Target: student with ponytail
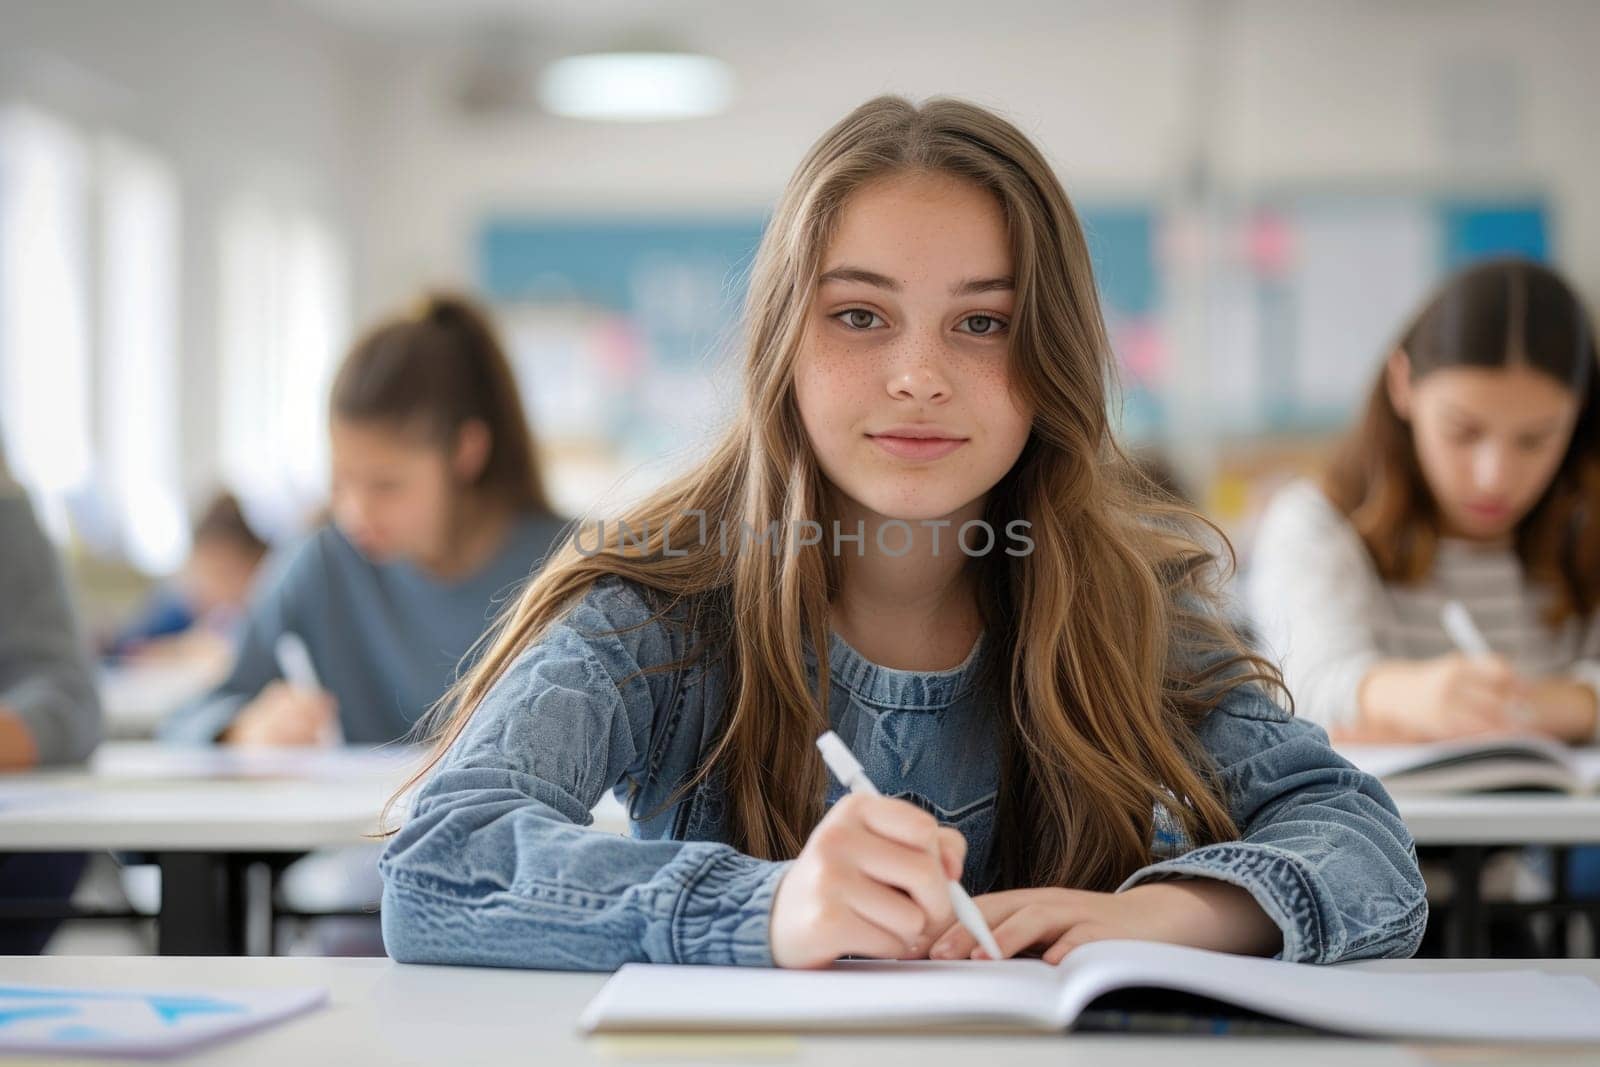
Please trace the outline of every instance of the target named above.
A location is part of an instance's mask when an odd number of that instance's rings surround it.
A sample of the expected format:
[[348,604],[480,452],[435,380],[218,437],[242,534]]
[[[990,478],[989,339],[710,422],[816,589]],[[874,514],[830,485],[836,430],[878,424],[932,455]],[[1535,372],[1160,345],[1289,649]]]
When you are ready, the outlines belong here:
[[[1053,962],[1087,940],[1136,937],[1315,962],[1412,952],[1427,912],[1410,838],[1381,786],[1334,755],[1323,733],[1275,703],[1276,672],[1240,645],[1221,610],[1208,532],[1135,473],[1113,437],[1106,388],[1113,365],[1081,225],[1043,156],[1014,125],[970,103],[882,97],[851,112],[810,150],[778,203],[757,255],[748,299],[742,404],[705,462],[605,527],[581,526],[503,619],[490,646],[441,709],[435,758],[382,862],[385,946],[399,961],[598,970],[633,961],[820,967],[841,956],[959,958],[980,951],[952,917],[945,879],[960,877],[1007,955],[1040,949]],[[850,795],[826,774],[814,740],[833,728],[885,796]],[[591,807],[610,790],[630,804],[632,838],[587,831]]]
[[[356,343],[338,371],[331,394],[332,520],[279,560],[257,587],[231,674],[216,691],[176,714],[162,732],[168,739],[242,744],[314,745],[340,733],[350,743],[382,743],[402,738],[453,683],[460,662],[564,531],[546,498],[512,370],[486,314],[459,296],[437,295],[424,298],[413,312],[384,321]],[[285,632],[304,640],[322,690],[294,686],[281,677],[274,646]]]

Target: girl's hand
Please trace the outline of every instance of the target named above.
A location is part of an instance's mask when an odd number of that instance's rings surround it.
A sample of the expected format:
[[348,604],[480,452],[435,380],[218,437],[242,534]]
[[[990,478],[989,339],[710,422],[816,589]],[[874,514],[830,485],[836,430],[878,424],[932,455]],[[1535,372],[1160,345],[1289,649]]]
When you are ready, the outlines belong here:
[[946,882],[961,875],[967,843],[957,830],[940,826],[931,815],[904,800],[853,794],[837,802],[816,827],[794,865],[786,872],[775,894],[770,919],[770,939],[774,963],[781,967],[820,968],[845,955],[885,958],[910,958],[924,955],[934,933],[944,930],[954,919]]
[[1429,741],[1511,732],[1521,729],[1515,710],[1527,696],[1527,687],[1503,656],[1476,658],[1454,653],[1427,660],[1385,662],[1373,668],[1362,682],[1359,694],[1363,723],[1374,740]]
[[333,735],[332,729],[337,720],[337,701],[328,692],[293,687],[279,679],[268,684],[254,700],[247,704],[220,738],[223,743],[247,746],[306,746],[326,744]]
[[[1118,893],[1052,888],[1029,889],[988,894],[975,898],[1006,958],[1029,949],[1043,949],[1043,960],[1055,965],[1077,946],[1094,941],[1116,939],[1151,940],[1241,954],[1270,955],[1281,949],[1281,933],[1245,889],[1207,878],[1144,884]],[[962,926],[954,922],[937,939],[928,953],[931,959],[989,958]]]
[[1597,709],[1596,691],[1587,684],[1570,679],[1557,678],[1540,682],[1530,686],[1524,706],[1526,713],[1524,724],[1527,728],[1564,742],[1586,744],[1595,736]]

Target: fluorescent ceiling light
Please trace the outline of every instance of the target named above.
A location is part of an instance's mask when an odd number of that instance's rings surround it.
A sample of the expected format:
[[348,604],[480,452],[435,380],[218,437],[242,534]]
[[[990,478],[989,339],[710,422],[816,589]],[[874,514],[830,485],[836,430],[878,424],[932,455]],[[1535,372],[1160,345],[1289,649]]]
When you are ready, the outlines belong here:
[[550,65],[541,76],[539,90],[541,104],[552,113],[575,118],[616,121],[648,121],[701,117],[725,110],[733,96],[734,79],[728,65],[708,56],[686,53],[654,52],[614,52],[569,56]]

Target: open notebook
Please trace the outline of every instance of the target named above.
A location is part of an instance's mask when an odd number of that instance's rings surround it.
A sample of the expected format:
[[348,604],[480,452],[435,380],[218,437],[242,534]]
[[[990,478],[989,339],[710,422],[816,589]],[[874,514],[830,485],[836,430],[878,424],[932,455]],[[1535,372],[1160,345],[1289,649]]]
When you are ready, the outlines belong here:
[[1186,994],[1286,1022],[1352,1035],[1457,1040],[1600,1042],[1600,986],[1583,977],[1552,976],[1526,970],[1467,973],[1386,973],[1249,958],[1151,942],[1106,940],[1079,948],[1056,967],[1035,959],[990,962],[846,961],[822,971],[627,964],[618,971],[585,1010],[579,1024],[589,1032],[747,1030],[1005,1030],[1046,1032],[1070,1029],[1097,998],[1127,990],[1158,990]]
[[1513,790],[1550,790],[1575,794],[1600,792],[1600,747],[1573,748],[1547,738],[1532,735],[1413,744],[1337,745],[1338,752],[1356,766],[1380,778],[1392,792],[1437,794]]

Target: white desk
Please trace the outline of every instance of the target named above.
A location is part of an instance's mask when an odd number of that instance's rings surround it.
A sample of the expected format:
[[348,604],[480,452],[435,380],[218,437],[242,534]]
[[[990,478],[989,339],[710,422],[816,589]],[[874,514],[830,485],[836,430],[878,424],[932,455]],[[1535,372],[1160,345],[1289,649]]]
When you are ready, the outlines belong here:
[[[264,859],[286,862],[307,851],[373,843],[383,805],[417,768],[424,754],[419,749],[242,750],[223,747],[179,747],[133,742],[104,745],[87,765],[0,776],[0,852],[117,850],[153,854],[162,870],[162,900],[157,933],[163,954],[218,955],[243,951],[246,902],[245,868]],[[628,820],[621,806],[609,797],[597,809],[596,829],[626,833]],[[404,812],[397,804],[392,823]]]
[[[576,1064],[796,1063],[832,1067],[877,1067],[905,1063],[934,1067],[1004,1064],[1008,1067],[1180,1063],[1188,1067],[1323,1067],[1421,1065],[1431,1062],[1489,1062],[1462,1046],[1438,1046],[1440,1061],[1422,1047],[1321,1037],[1184,1037],[1161,1035],[925,1036],[906,1035],[713,1037],[586,1039],[576,1031],[576,1017],[604,981],[605,975],[400,965],[384,959],[121,957],[0,957],[0,981],[69,985],[85,983],[123,987],[221,990],[293,986],[323,986],[330,990],[329,1006],[263,1031],[209,1047],[186,1060],[221,1067],[280,1067],[281,1063],[490,1064],[538,1063],[543,1067]],[[1389,961],[1355,965],[1376,970],[1456,970],[1522,967],[1600,978],[1600,961]],[[1593,1049],[1535,1053],[1542,1061],[1576,1064]],[[1492,1062],[1530,1062],[1514,1052]]]
[[[251,864],[282,866],[308,851],[372,842],[383,805],[419,763],[416,750],[245,750],[124,743],[102,746],[87,766],[48,769],[0,778],[0,851],[75,851],[118,850],[152,854],[162,871],[157,943],[162,954],[233,955],[243,951],[251,896],[246,876]],[[271,915],[271,902],[256,900]]]
[[1394,795],[1395,803],[1418,845],[1496,845],[1519,844],[1560,845],[1600,844],[1600,797],[1528,793],[1516,793],[1453,796]]
[[[127,742],[101,746],[88,765],[0,776],[0,851],[88,850],[303,851],[367,843],[376,830],[383,805],[419,765],[425,753],[418,749],[244,750],[221,747],[191,748]],[[596,829],[626,833],[628,820],[622,806],[609,796],[596,809]]]
[[[1434,919],[1442,922],[1445,953],[1454,956],[1478,956],[1488,953],[1490,912],[1511,905],[1487,903],[1482,897],[1481,876],[1485,857],[1496,847],[1531,845],[1562,847],[1600,844],[1600,797],[1536,793],[1503,793],[1493,794],[1438,796],[1393,794],[1395,804],[1419,848],[1443,849],[1452,874],[1450,896]],[[1557,898],[1544,909],[1556,915],[1589,910],[1582,902],[1570,901],[1558,890]]]
[[417,765],[421,755],[411,750],[252,751],[218,748],[179,748],[140,743],[119,743],[103,746],[86,766],[59,768],[0,778],[0,851],[121,849],[135,851],[301,851],[361,843],[377,829],[381,807]]
[[[225,748],[176,748],[140,742],[104,745],[88,766],[0,777],[0,851],[115,850],[156,853],[164,869],[162,950],[199,955],[236,950],[239,940],[231,933],[240,905],[226,890],[222,903],[208,910],[209,891],[194,886],[229,880],[239,862],[373,842],[382,806],[419,763],[421,751],[305,750],[247,751]],[[1600,844],[1600,798],[1527,794],[1444,797],[1398,796],[1395,801],[1419,845],[1467,850],[1494,844]],[[621,805],[608,795],[596,811],[596,830],[626,834],[628,821]],[[1464,924],[1482,922],[1474,900],[1458,910]],[[1455,947],[1468,954],[1475,943],[1464,927]],[[211,931],[200,941],[185,940],[184,928]],[[178,895],[168,902],[165,890],[176,886]]]

